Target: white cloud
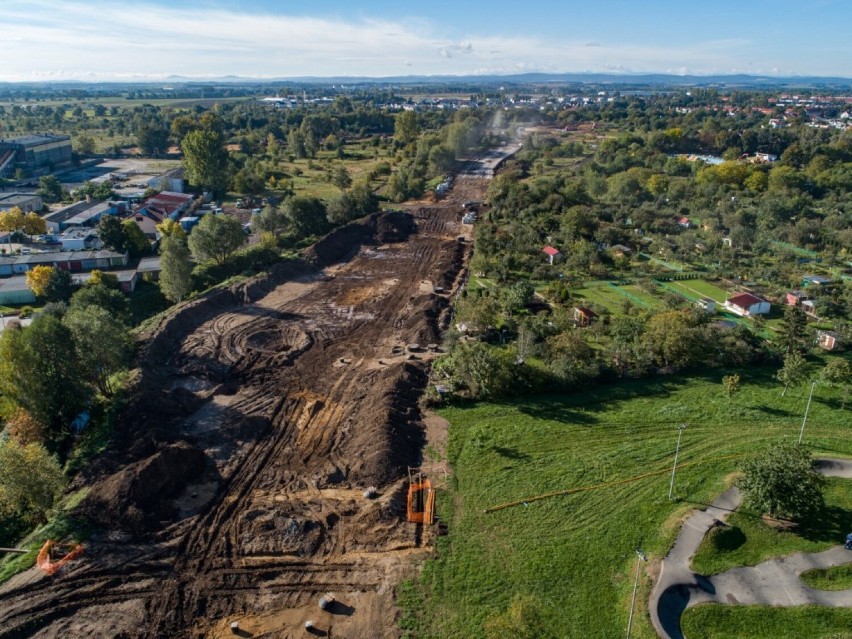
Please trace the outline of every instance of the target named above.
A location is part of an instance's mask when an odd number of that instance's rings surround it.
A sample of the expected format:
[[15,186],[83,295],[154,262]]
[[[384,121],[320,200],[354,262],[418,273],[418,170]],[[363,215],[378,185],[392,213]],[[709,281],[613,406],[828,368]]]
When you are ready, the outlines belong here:
[[453,41],[439,34],[447,28],[421,19],[394,22],[381,19],[342,20],[242,13],[230,10],[192,10],[134,3],[82,2],[78,0],[32,0],[3,6],[6,38],[0,40],[0,80],[71,79],[155,79],[174,74],[203,77],[234,75],[265,77],[502,73],[529,71],[619,70],[641,72],[687,68],[698,73],[739,66],[750,45],[745,41],[698,42],[687,47],[656,46],[596,41],[557,42],[529,37],[469,34]]

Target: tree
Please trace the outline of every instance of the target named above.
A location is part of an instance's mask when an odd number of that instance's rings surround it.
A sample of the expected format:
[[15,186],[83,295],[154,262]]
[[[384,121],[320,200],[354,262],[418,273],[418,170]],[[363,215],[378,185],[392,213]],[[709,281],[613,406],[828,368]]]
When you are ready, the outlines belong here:
[[395,137],[405,145],[411,144],[416,141],[420,131],[417,115],[415,111],[404,111],[396,115],[395,120]]
[[797,306],[787,306],[785,311],[780,342],[784,347],[787,355],[795,350],[801,351],[803,345],[806,332],[807,318],[803,310]]
[[160,250],[161,254],[160,261],[161,270],[159,282],[160,289],[165,297],[174,303],[182,301],[191,288],[192,265],[189,251],[183,241],[176,237],[166,235],[161,242]]
[[188,132],[183,140],[181,147],[184,155],[184,165],[189,182],[206,190],[214,192],[218,196],[225,192],[228,184],[228,156],[221,133],[210,129],[201,129]]
[[27,272],[25,277],[27,285],[36,297],[49,302],[64,302],[70,299],[74,291],[74,286],[71,274],[67,271],[53,267],[39,265]]
[[128,248],[129,238],[125,227],[117,216],[109,215],[104,215],[98,223],[98,236],[105,247],[119,253],[125,253]]
[[24,217],[22,229],[26,234],[31,236],[33,235],[46,233],[47,229],[45,220],[35,212],[29,212]]
[[204,216],[190,235],[188,241],[189,250],[198,262],[212,260],[219,264],[223,263],[245,242],[246,236],[238,219],[229,215],[217,215],[209,214]]
[[136,258],[145,253],[150,249],[150,242],[141,229],[132,219],[123,220],[122,224],[127,240],[127,250],[132,258]]
[[173,238],[185,243],[187,236],[186,232],[181,224],[175,220],[168,218],[156,226],[157,230],[163,238]]
[[739,374],[725,375],[722,380],[728,399],[731,399],[735,393],[739,390],[741,379]]
[[26,217],[23,212],[19,207],[11,207],[8,211],[0,212],[0,230],[7,232],[13,233],[24,227],[26,221]]
[[66,453],[70,435],[70,424],[87,404],[91,395],[86,385],[71,331],[56,317],[44,314],[36,318],[31,326],[21,329],[8,329],[0,335],[0,391],[18,406],[24,409],[43,426],[48,449],[54,452]]
[[844,409],[850,393],[850,385],[852,385],[852,366],[848,360],[840,358],[832,358],[825,366],[822,370],[820,376],[822,380],[831,385],[842,389],[842,398],[841,409]]
[[251,228],[254,233],[258,234],[266,232],[276,236],[286,228],[288,223],[287,217],[281,209],[270,205],[266,205],[261,212],[252,216],[251,221]]
[[127,297],[117,286],[113,287],[111,283],[107,284],[113,278],[105,277],[109,275],[105,273],[100,282],[91,280],[84,286],[75,292],[71,299],[70,308],[75,309],[83,309],[90,307],[106,309],[112,316],[125,325],[129,325],[131,318],[129,304]]
[[324,233],[328,227],[328,222],[325,204],[317,198],[302,196],[296,196],[287,200],[284,207],[284,212],[292,232],[300,239]]
[[788,443],[780,443],[770,447],[746,462],[743,468],[743,476],[736,484],[743,493],[746,504],[771,517],[782,517],[799,521],[819,510],[823,504],[822,488],[824,484],[824,478],[814,470],[812,460],[808,451],[801,446]]
[[55,176],[51,175],[43,176],[39,179],[39,186],[36,193],[42,197],[45,201],[50,203],[59,201],[63,199],[64,192],[60,182]]
[[165,126],[158,122],[154,121],[138,121],[134,128],[134,132],[137,139],[137,144],[144,155],[159,155],[165,153],[168,149],[170,132]]
[[64,323],[72,333],[82,372],[87,382],[105,397],[111,397],[114,392],[110,377],[126,367],[131,352],[132,342],[126,326],[106,309],[92,306],[72,308],[65,316]]
[[782,398],[786,394],[788,387],[797,385],[801,383],[806,379],[808,371],[808,366],[806,361],[802,355],[797,351],[792,351],[785,356],[782,368],[777,372],[776,377],[784,386],[782,393]]
[[348,171],[345,166],[342,165],[337,167],[333,175],[332,180],[333,184],[343,191],[350,187],[352,183],[352,179]]
[[18,443],[12,438],[0,439],[0,518],[10,516],[19,518],[29,525],[44,523],[46,514],[65,485],[65,479],[59,463],[41,444],[34,442],[24,445]]
[[482,342],[463,342],[456,346],[448,358],[442,358],[440,368],[456,385],[468,389],[473,398],[489,398],[508,394],[512,383],[512,360],[506,351],[494,349]]
[[96,147],[94,138],[90,135],[86,134],[80,134],[76,139],[75,143],[76,151],[82,155],[92,155],[95,153]]

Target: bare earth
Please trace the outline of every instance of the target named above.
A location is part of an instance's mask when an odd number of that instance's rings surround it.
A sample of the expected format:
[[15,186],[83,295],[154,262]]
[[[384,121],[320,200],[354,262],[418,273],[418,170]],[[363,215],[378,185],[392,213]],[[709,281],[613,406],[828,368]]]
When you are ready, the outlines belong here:
[[[112,449],[80,483],[92,486],[80,509],[97,524],[83,557],[50,579],[33,568],[0,587],[0,637],[231,637],[230,622],[238,621],[244,637],[305,637],[304,622],[314,620],[319,637],[397,637],[394,590],[418,558],[428,554],[433,531],[404,521],[406,468],[427,462],[441,480],[443,423],[430,418],[428,429],[436,444],[430,458],[423,456],[427,430],[419,404],[432,354],[424,349],[411,354],[405,345],[435,343],[450,320],[450,299],[463,280],[471,243],[462,240],[461,202],[485,197],[486,180],[461,177],[444,201],[411,203],[408,215],[382,214],[334,233],[311,249],[318,269],[288,267],[184,305],[151,330],[140,355],[138,373]],[[339,602],[329,611],[319,610],[318,598],[330,591]],[[361,494],[369,486],[377,486],[380,496],[369,500]]]

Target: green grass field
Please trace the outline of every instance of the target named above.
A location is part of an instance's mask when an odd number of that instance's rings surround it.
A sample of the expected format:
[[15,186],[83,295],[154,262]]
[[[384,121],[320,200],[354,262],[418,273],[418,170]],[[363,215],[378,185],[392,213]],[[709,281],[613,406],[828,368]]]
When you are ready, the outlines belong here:
[[[425,564],[421,579],[405,596],[403,624],[411,637],[482,637],[485,621],[504,612],[516,596],[533,595],[542,603],[543,637],[615,637],[626,630],[636,547],[642,547],[653,561],[665,555],[684,517],[694,508],[707,503],[725,487],[728,476],[738,468],[739,458],[782,438],[796,438],[806,399],[803,388],[782,398],[770,370],[743,372],[744,389],[730,402],[721,389],[721,371],[706,377],[658,378],[590,389],[573,395],[540,397],[505,403],[482,403],[443,409],[440,413],[451,422],[448,454],[454,471],[450,490],[439,495],[438,515],[449,524],[449,535],[439,539],[437,558]],[[824,453],[852,455],[852,438],[848,437],[848,412],[841,412],[835,397],[823,395],[812,405],[807,444]],[[486,514],[485,508],[550,492],[648,475],[657,474],[608,488],[555,497]],[[675,491],[681,501],[669,502],[667,492],[677,424],[686,424]],[[654,638],[644,607],[651,580],[643,573],[633,638]]]
[[629,301],[636,307],[647,309],[657,309],[662,308],[663,304],[661,300],[635,285],[616,285],[607,281],[601,281],[587,282],[583,288],[574,290],[573,294],[589,303],[605,308],[614,314],[622,314],[625,301]]
[[707,297],[714,300],[719,304],[723,304],[727,298],[728,293],[724,290],[703,280],[697,279],[691,279],[687,280],[666,282],[667,287],[672,289],[691,300],[696,300],[702,297]]
[[827,569],[818,569],[805,572],[801,576],[801,580],[806,584],[814,589],[831,591],[852,589],[852,563]]
[[755,565],[769,558],[787,555],[796,552],[818,552],[842,542],[846,535],[852,528],[852,490],[848,479],[829,478],[825,490],[826,507],[822,512],[796,529],[786,530],[771,527],[760,518],[759,514],[744,508],[730,515],[727,527],[717,528],[709,533],[696,554],[692,564],[693,570],[706,575],[713,575],[734,567]]
[[716,604],[706,604],[688,609],[684,614],[682,627],[688,639],[763,639],[768,637],[790,639],[852,639],[852,609],[809,606],[790,608],[770,608],[759,606],[727,606]]

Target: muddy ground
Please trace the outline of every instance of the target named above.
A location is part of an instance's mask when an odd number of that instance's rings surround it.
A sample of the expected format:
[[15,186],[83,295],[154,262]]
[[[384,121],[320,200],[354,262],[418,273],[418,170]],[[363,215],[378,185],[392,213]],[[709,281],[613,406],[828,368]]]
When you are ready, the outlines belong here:
[[[33,568],[0,587],[0,637],[234,637],[229,625],[237,620],[243,637],[305,637],[304,622],[314,620],[318,637],[398,637],[394,591],[417,557],[428,553],[434,530],[404,521],[407,468],[421,466],[427,428],[419,405],[433,353],[424,348],[411,353],[408,344],[435,344],[450,321],[451,299],[463,280],[470,249],[469,230],[460,224],[462,201],[484,199],[485,179],[459,179],[445,200],[407,204],[405,213],[379,214],[335,232],[317,244],[307,255],[313,265],[282,265],[267,275],[185,304],[166,317],[146,335],[128,404],[110,451],[79,482],[92,486],[79,509],[97,528],[82,557],[51,579]],[[332,591],[338,601],[328,612],[318,609],[319,596]],[[379,489],[376,498],[364,498],[363,491],[372,485]],[[440,439],[441,422],[427,426]]]

